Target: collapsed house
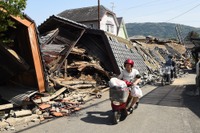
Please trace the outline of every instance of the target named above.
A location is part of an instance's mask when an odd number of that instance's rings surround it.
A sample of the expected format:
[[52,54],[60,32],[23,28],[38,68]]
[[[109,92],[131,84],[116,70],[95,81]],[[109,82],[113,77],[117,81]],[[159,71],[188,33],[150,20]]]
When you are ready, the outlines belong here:
[[[29,18],[29,17],[25,15],[23,19],[19,17],[11,17],[12,19],[15,23],[16,28],[9,27],[9,29],[4,33],[6,36],[12,40],[9,44],[1,44],[0,47],[0,56],[1,60],[0,67],[1,77],[0,75],[1,82],[0,80],[1,99],[10,100],[17,94],[25,92],[24,93],[31,90],[40,92],[44,92],[46,89],[46,83],[43,63],[42,61],[40,48],[38,39],[38,35],[34,21]],[[16,99],[20,99],[24,97],[19,97]]]
[[[84,49],[85,53],[82,53],[81,57],[79,57],[79,60],[84,60],[90,62],[92,61],[100,64],[95,67],[102,67],[105,72],[96,69],[95,71],[100,73],[95,74],[92,72],[93,75],[104,75],[104,79],[100,80],[105,80],[104,83],[109,81],[109,77],[112,73],[116,74],[120,74],[120,72],[124,66],[124,61],[128,58],[135,60],[135,68],[139,70],[142,74],[148,71],[143,59],[135,48],[133,47],[131,42],[100,30],[93,29],[89,29],[85,28],[85,32],[84,33],[73,48],[64,52],[70,53],[66,59],[66,55],[64,58],[56,58],[61,61],[55,61],[63,63],[60,65],[64,66],[64,60],[67,60],[67,66],[71,65],[78,61],[74,56],[73,51],[75,48],[79,49]],[[52,16],[48,19],[41,25],[38,28],[43,39],[45,39],[47,43],[42,44],[42,49],[43,53],[48,54],[47,56],[52,56],[57,48],[61,48],[65,49],[66,45],[70,42],[70,36],[66,36],[66,35],[63,31],[70,30],[62,25],[69,25],[70,20],[57,16]],[[50,66],[49,71],[56,67],[50,65],[53,63],[48,63],[48,67]],[[45,57],[45,55],[44,56],[45,62],[49,62],[50,58]],[[52,29],[53,25],[57,25],[57,28]],[[60,49],[60,53],[59,55],[63,54],[63,50]],[[67,71],[69,75],[69,70],[62,70],[63,73]],[[54,46],[54,52],[50,52]],[[56,71],[60,70],[60,66]],[[60,64],[54,63],[58,66]],[[60,74],[64,76],[64,73]],[[49,40],[46,38],[49,37]],[[60,35],[63,34],[64,36]],[[62,22],[62,24],[59,23]],[[76,24],[78,23],[73,23]]]
[[[116,36],[107,32],[100,30],[94,29],[90,29],[85,26],[85,30],[80,38],[76,43],[72,49],[67,51],[69,54],[67,58],[56,58],[59,60],[53,62],[62,62],[59,68],[55,71],[60,73],[61,77],[66,77],[66,71],[69,77],[73,75],[81,75],[79,70],[75,72],[75,64],[85,68],[80,70],[88,70],[87,75],[89,71],[94,80],[102,81],[96,84],[107,86],[106,84],[111,76],[120,74],[120,72],[124,67],[124,61],[129,58],[135,61],[135,68],[139,70],[141,74],[145,77],[157,71],[160,67],[165,61],[168,54],[172,54],[181,59],[182,54],[185,52],[183,47],[168,43],[164,45],[147,44],[139,42],[133,43],[130,41]],[[70,36],[66,36],[63,31],[68,31],[67,26],[62,25],[70,25],[73,27],[70,23],[74,22],[73,23],[75,27],[80,24],[62,17],[53,15],[47,19],[44,23],[39,26],[38,28],[43,39],[42,49],[44,56],[49,56],[53,57],[55,50],[59,49],[57,54],[59,55],[63,54],[63,52],[70,39]],[[53,63],[52,62],[47,64],[50,71],[56,67],[49,65]],[[75,56],[75,52],[79,51],[79,57]],[[51,59],[45,57],[46,63]],[[95,67],[90,63],[96,63]],[[173,47],[179,47],[179,51],[177,48],[173,49]],[[149,81],[144,81],[143,85]],[[89,69],[84,69],[86,68],[86,64]],[[72,78],[69,80],[77,80]],[[156,79],[160,78],[157,75]],[[94,79],[95,76],[99,78]],[[93,66],[93,70],[91,69]]]

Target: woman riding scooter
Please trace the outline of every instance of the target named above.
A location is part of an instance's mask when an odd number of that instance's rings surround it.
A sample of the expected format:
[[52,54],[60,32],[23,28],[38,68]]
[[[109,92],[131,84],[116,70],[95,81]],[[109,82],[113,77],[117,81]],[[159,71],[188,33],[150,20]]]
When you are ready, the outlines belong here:
[[[134,87],[138,85],[138,84],[141,80],[140,78],[142,77],[139,75],[139,71],[138,70],[133,68],[134,66],[134,61],[130,59],[128,59],[124,62],[124,66],[125,68],[118,77],[120,79],[125,81],[127,85],[127,86],[131,86],[133,87],[129,87],[133,89]],[[140,96],[134,94],[132,94],[137,92],[132,92],[135,90],[131,90],[131,95],[133,98],[133,100],[131,104],[130,108],[127,109],[129,114],[130,113],[133,111],[133,105],[135,109],[138,107],[139,96],[140,98],[142,96],[142,92],[140,88],[139,94]]]

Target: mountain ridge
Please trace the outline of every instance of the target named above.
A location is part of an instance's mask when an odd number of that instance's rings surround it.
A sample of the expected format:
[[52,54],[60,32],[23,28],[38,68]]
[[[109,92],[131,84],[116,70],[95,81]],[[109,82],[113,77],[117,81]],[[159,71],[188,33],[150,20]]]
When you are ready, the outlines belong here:
[[126,25],[127,32],[129,37],[137,35],[149,36],[150,35],[158,38],[173,39],[177,39],[177,33],[176,28],[177,26],[182,36],[182,38],[185,38],[189,32],[194,31],[200,34],[200,28],[198,28],[190,26],[179,24],[163,22],[158,23],[150,22],[146,22],[144,23],[128,23],[124,24]]

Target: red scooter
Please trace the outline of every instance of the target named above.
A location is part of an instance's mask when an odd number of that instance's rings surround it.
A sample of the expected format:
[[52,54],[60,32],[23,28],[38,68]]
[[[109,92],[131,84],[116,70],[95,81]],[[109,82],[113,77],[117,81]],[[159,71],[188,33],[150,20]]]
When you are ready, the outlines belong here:
[[[130,108],[131,104],[131,103],[133,99],[130,95],[130,92],[129,87],[123,88],[117,87],[114,87],[110,88],[110,96],[111,104],[113,115],[113,120],[114,124],[118,124],[118,122],[124,120],[126,118],[128,114],[127,109]],[[132,112],[133,111],[130,111],[130,115]]]

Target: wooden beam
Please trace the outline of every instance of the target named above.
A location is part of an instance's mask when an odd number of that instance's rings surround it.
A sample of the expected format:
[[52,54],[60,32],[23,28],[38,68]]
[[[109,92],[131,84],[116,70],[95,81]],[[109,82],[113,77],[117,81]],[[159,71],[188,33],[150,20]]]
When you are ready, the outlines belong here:
[[41,103],[50,101],[55,98],[61,94],[65,91],[66,91],[66,89],[68,88],[64,87],[60,89],[50,96],[46,97],[42,97],[38,99],[33,100],[34,103]]
[[12,18],[21,23],[27,27],[29,27],[33,22],[30,21],[24,18],[22,18],[18,16],[16,16],[16,17],[11,15]]
[[33,60],[36,73],[37,80],[39,91],[40,92],[44,92],[46,89],[45,80],[44,69],[42,61],[42,57],[41,57],[39,45],[37,35],[35,28],[35,24],[33,23],[34,24],[30,25],[28,29],[30,41],[32,56],[33,56]]

